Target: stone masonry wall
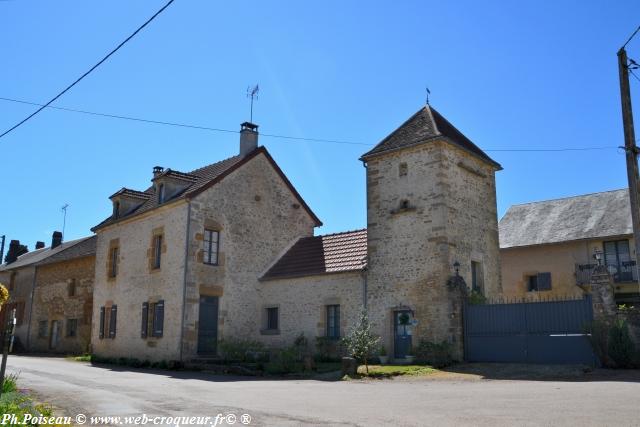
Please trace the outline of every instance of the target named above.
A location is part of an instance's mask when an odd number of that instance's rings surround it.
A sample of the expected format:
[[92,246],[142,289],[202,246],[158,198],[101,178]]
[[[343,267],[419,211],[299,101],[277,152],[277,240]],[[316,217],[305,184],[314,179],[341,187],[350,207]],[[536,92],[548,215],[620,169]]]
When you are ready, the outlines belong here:
[[13,303],[17,303],[18,309],[22,311],[22,315],[18,314],[18,321],[15,331],[15,336],[19,343],[13,347],[17,350],[28,348],[29,344],[28,336],[31,307],[31,294],[33,287],[35,272],[35,267],[29,266],[13,270],[0,272],[0,283],[3,283],[9,291],[10,297],[6,307]]
[[[34,296],[32,325],[30,335],[31,351],[42,352],[54,352],[68,354],[76,354],[88,351],[90,347],[93,292],[93,285],[95,274],[95,256],[90,256],[73,260],[38,266]],[[52,321],[57,321],[59,326],[59,341],[56,346],[52,346]],[[77,330],[75,336],[69,336],[69,319],[77,319]],[[39,334],[39,324],[42,320],[47,322],[46,334]],[[74,295],[70,296],[70,286],[75,282],[75,290]]]
[[[92,333],[92,345],[95,354],[111,357],[132,357],[144,360],[178,360],[183,294],[187,214],[187,203],[182,201],[168,204],[139,217],[98,230]],[[161,299],[165,300],[163,337],[141,338],[142,303]],[[99,319],[101,306],[108,306],[117,305],[117,326],[115,339],[99,338]],[[150,269],[149,256],[152,249],[154,233],[163,232],[163,248],[160,269]],[[108,278],[109,250],[115,245],[119,246],[118,272],[115,278]]]
[[445,340],[453,343],[457,359],[462,357],[462,341],[457,328],[451,329],[451,317],[459,314],[459,304],[453,301],[445,283],[453,274],[452,264],[457,260],[461,265],[460,272],[467,284],[471,284],[470,264],[473,259],[484,264],[486,290],[492,292],[500,287],[494,171],[482,162],[443,141],[436,141],[369,159],[367,170],[369,277],[369,312],[375,332],[382,336],[384,345],[393,350],[394,329],[393,316],[395,310],[409,310],[418,322],[413,328],[413,345],[423,339],[436,342]]
[[[269,347],[280,347],[290,345],[301,332],[307,338],[310,346],[314,346],[316,337],[326,336],[326,305],[340,305],[340,336],[344,337],[357,320],[363,305],[363,277],[361,272],[351,272],[349,273],[331,274],[285,279],[264,281],[260,283],[259,297],[262,303],[262,308],[271,307],[279,307],[279,334],[261,335],[259,339]],[[264,313],[259,317],[264,321]]]
[[[183,358],[187,360],[197,356],[199,301],[200,295],[219,296],[218,341],[227,337],[247,339],[259,339],[262,303],[258,292],[263,285],[257,280],[278,257],[299,238],[313,234],[314,222],[273,168],[264,154],[259,154],[220,182],[195,198],[191,203],[191,214],[186,297],[185,326],[183,348]],[[219,265],[206,265],[202,261],[204,227],[218,230],[220,234]]]

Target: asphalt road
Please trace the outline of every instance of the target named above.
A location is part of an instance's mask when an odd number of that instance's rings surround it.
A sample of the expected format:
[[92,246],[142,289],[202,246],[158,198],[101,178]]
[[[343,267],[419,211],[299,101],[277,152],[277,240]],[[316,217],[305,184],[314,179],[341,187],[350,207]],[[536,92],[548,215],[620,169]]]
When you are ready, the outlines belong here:
[[62,413],[75,417],[78,413],[90,416],[213,416],[230,413],[238,415],[236,425],[242,425],[240,416],[247,413],[252,417],[250,425],[288,426],[292,425],[433,426],[475,425],[482,426],[549,426],[564,425],[587,426],[623,426],[640,425],[640,382],[618,374],[614,379],[600,378],[596,381],[473,380],[460,378],[421,380],[320,381],[312,380],[272,380],[214,376],[203,373],[124,369],[103,367],[57,358],[13,356],[8,361],[8,372],[19,372],[19,387],[34,390],[41,400],[51,403]]

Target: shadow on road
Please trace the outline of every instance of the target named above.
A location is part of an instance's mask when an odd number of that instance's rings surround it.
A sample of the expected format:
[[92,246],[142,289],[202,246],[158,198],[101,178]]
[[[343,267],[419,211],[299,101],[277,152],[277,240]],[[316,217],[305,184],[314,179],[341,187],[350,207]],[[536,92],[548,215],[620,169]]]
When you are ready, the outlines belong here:
[[461,376],[476,377],[476,379],[501,380],[555,381],[578,382],[609,381],[620,382],[640,382],[640,370],[632,369],[622,369],[618,370],[608,369],[595,369],[582,365],[547,365],[525,364],[493,363],[462,363],[443,369],[443,371],[453,374],[460,374]]

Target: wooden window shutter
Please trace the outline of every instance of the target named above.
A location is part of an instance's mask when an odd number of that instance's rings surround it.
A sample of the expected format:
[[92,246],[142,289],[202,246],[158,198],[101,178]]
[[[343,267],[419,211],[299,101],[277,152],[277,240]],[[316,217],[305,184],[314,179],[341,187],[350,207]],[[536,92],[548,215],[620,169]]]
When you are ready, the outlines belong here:
[[539,273],[537,277],[538,286],[538,290],[543,291],[547,291],[552,289],[551,277],[551,273],[547,272],[543,273]]
[[100,308],[99,329],[99,338],[102,339],[104,338],[104,333],[105,313],[105,307],[103,306],[101,307]]
[[116,335],[117,310],[117,306],[116,305],[112,305],[110,313],[109,332],[109,338],[113,339]]
[[154,311],[153,328],[154,329],[153,334],[154,337],[163,337],[164,309],[164,300],[159,300],[155,305]]
[[142,310],[141,331],[141,337],[143,338],[147,338],[148,330],[148,316],[149,306],[148,302],[143,302],[142,306]]

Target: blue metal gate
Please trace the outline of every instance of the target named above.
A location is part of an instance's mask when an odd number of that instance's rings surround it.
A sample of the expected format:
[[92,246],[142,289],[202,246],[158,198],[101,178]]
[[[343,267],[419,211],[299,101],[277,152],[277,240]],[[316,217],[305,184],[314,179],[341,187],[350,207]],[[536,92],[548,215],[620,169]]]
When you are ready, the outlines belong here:
[[593,364],[596,360],[588,338],[587,331],[593,319],[591,298],[588,294],[584,299],[536,302],[465,304],[464,315],[465,360],[472,362],[503,362],[563,364],[578,363]]

